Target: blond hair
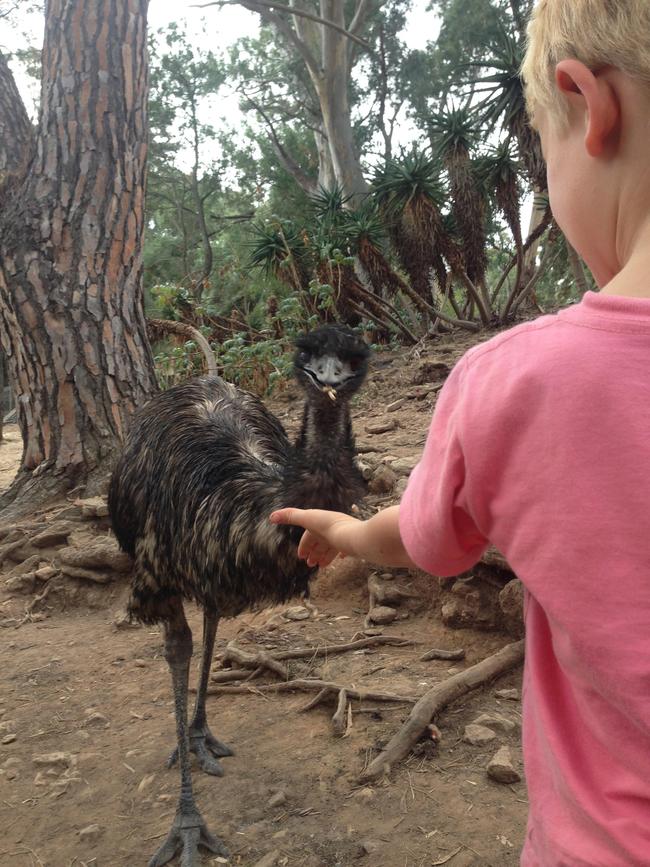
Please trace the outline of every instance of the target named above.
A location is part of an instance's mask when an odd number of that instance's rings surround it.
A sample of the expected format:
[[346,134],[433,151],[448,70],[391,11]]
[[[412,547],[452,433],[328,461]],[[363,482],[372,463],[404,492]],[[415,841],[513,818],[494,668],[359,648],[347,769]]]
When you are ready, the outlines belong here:
[[528,46],[522,69],[528,110],[533,124],[539,108],[547,109],[556,122],[563,123],[566,117],[566,106],[559,96],[554,81],[556,64],[565,58],[577,59],[593,70],[611,66],[650,84],[650,0],[539,0],[533,12],[528,29]]

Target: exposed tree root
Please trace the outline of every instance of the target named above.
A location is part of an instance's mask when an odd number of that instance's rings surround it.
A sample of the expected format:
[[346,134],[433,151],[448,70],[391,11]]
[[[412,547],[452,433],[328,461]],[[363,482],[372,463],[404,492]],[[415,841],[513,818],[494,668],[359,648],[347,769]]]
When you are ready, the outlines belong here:
[[393,737],[385,748],[369,763],[360,776],[360,782],[369,782],[383,776],[399,761],[406,757],[430,724],[433,717],[453,701],[519,665],[524,660],[524,640],[503,647],[500,651],[468,669],[436,685],[417,701],[404,725]]
[[304,691],[302,692],[318,691],[321,701],[330,693],[338,694],[345,688],[348,698],[361,701],[366,700],[405,703],[413,703],[417,701],[417,697],[392,694],[364,689],[355,689],[339,684],[318,679],[296,679],[277,683],[254,686],[221,686],[208,688],[207,694],[215,696],[222,695],[249,695],[283,692]]
[[461,649],[454,651],[439,649],[432,649],[420,657],[420,661],[444,660],[449,661],[456,661],[463,660],[466,654],[464,649]]
[[225,667],[234,663],[240,667],[215,671],[212,676],[213,682],[226,683],[258,676],[265,670],[275,671],[283,680],[288,680],[289,675],[285,667],[281,665],[281,661],[300,659],[314,659],[381,645],[389,645],[399,647],[414,646],[416,642],[393,636],[373,636],[351,641],[345,644],[337,644],[295,649],[272,654],[262,651],[250,653],[239,648],[232,642],[229,643],[222,657],[222,663]]

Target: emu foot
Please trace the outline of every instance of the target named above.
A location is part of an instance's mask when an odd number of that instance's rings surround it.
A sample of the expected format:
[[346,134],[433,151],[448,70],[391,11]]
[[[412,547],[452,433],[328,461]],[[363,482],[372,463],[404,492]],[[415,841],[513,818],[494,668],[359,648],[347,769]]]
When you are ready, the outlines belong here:
[[201,815],[195,806],[189,810],[177,813],[168,836],[165,841],[152,858],[149,863],[148,867],[161,867],[173,859],[177,854],[181,855],[181,867],[200,867],[201,863],[198,847],[202,846],[210,852],[227,858],[230,854],[220,839],[214,836],[209,832]]
[[[200,768],[207,773],[216,776],[223,776],[223,768],[217,759],[234,755],[233,751],[226,745],[214,737],[207,726],[190,727],[189,734],[189,749],[196,755]],[[178,760],[178,746],[169,757],[166,767],[171,768]]]

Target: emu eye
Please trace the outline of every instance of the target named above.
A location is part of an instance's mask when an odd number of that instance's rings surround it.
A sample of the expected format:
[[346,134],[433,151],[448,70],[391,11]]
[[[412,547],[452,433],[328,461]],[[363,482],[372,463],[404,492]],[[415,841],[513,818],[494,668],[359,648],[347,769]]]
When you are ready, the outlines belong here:
[[299,363],[304,364],[305,364],[309,361],[310,357],[309,353],[303,350],[299,352],[297,359]]

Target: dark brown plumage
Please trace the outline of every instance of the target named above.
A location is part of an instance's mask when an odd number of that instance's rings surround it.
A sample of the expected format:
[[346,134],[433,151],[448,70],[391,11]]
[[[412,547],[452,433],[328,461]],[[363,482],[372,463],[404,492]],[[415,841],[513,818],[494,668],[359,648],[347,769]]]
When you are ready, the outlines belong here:
[[[162,622],[165,634],[165,650],[173,678],[179,745],[170,762],[180,755],[182,786],[178,811],[169,837],[150,862],[150,867],[160,867],[182,850],[184,867],[198,865],[197,845],[224,853],[223,844],[208,832],[193,799],[188,752],[194,751],[204,771],[220,776],[219,758],[232,753],[208,731],[205,714],[205,695],[218,617],[236,615],[245,610],[279,602],[306,592],[315,570],[296,557],[300,529],[269,524],[270,511],[286,505],[348,511],[365,489],[356,463],[348,402],[365,378],[369,348],[347,328],[327,325],[297,339],[294,372],[306,395],[300,434],[292,445],[280,423],[257,398],[215,377],[191,381],[157,395],[140,413],[111,479],[108,501],[114,530],[122,548],[135,559],[130,606],[131,616],[146,623]],[[196,601],[204,609],[204,644],[196,707],[187,729],[187,681],[193,641],[181,604],[184,599]]]

